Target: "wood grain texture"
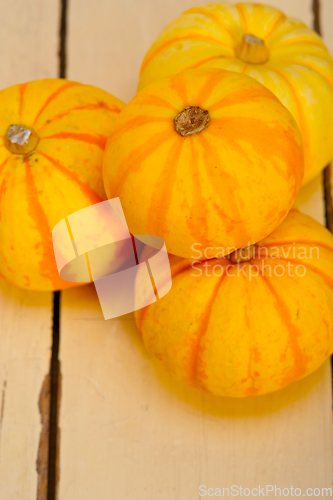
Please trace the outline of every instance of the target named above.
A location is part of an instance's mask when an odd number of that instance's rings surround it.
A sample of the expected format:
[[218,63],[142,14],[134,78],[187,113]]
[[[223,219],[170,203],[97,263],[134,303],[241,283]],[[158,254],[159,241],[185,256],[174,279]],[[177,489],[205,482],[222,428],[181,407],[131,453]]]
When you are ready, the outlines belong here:
[[[62,294],[60,354],[62,371],[62,395],[60,411],[60,475],[59,500],[108,500],[112,498],[119,500],[191,500],[199,497],[198,488],[200,484],[215,487],[229,487],[233,484],[254,487],[265,484],[275,484],[280,487],[330,487],[332,482],[331,391],[331,370],[328,362],[318,371],[306,379],[272,395],[242,400],[215,398],[184,387],[171,380],[145,353],[132,315],[104,322],[93,285],[66,291]],[[112,2],[71,0],[69,14],[68,77],[99,86],[127,101],[135,94],[141,61],[147,49],[164,25],[187,8],[203,3],[192,0],[151,0]],[[324,208],[321,178],[318,177],[299,194],[296,205],[324,223]],[[308,25],[312,24],[312,6],[309,0],[265,1],[272,5],[276,4],[289,15],[303,19]]]
[[[52,293],[25,292],[0,280],[0,474],[0,498],[6,500],[46,500],[47,486],[49,388],[48,377],[52,339]],[[1,48],[0,55],[1,72],[0,79],[0,88],[30,80],[57,76],[58,24],[60,3],[56,0],[33,0],[28,3],[22,0],[14,0],[10,2],[2,2],[2,9],[0,39]]]
[[[28,500],[32,499],[45,500],[46,494],[37,496],[38,483],[40,491],[45,491],[48,445],[45,428],[48,417],[48,404],[47,377],[50,361],[52,311],[51,307],[52,297],[50,293],[25,292],[0,280],[0,336],[0,371],[1,411],[0,438],[0,498],[8,500]],[[38,480],[37,465],[37,458],[40,475]]]

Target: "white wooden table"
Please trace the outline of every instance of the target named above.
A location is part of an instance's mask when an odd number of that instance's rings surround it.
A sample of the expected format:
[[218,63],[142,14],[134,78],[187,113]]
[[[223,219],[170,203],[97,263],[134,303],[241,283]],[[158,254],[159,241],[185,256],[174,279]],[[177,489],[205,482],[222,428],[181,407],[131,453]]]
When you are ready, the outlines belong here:
[[[199,498],[199,485],[226,488],[234,484],[250,488],[268,484],[283,488],[315,488],[332,487],[332,387],[330,361],[308,378],[272,395],[242,400],[215,398],[181,386],[172,381],[149,359],[142,346],[132,315],[104,322],[94,288],[89,286],[62,292],[60,314],[56,309],[53,323],[53,294],[26,292],[0,281],[0,500],[175,500],[195,500]],[[190,6],[204,2],[195,0],[70,0],[30,0],[1,0],[0,61],[1,65],[0,88],[38,78],[62,76],[98,86],[127,101],[135,94],[141,59],[163,25]],[[314,27],[314,18],[320,19],[322,34],[333,52],[333,0],[265,0]],[[325,224],[325,207],[323,181],[322,175],[302,190],[296,203],[299,207]],[[59,404],[58,423],[54,410],[50,421],[50,368],[53,342],[60,368],[59,384],[52,384],[52,401]],[[59,29],[61,16],[67,20],[67,31]],[[58,55],[60,45],[66,49],[67,61],[61,50],[61,62]],[[53,448],[49,450],[49,432]],[[61,346],[57,354],[58,335]]]

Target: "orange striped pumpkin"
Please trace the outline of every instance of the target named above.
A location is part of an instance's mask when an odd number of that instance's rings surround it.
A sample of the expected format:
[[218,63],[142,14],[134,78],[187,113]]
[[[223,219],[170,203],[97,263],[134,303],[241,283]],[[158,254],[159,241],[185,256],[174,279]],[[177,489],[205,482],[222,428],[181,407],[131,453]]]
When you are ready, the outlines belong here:
[[271,90],[292,113],[302,133],[305,151],[305,167],[304,184],[315,176],[333,159],[333,61],[320,37],[303,23],[297,20],[289,18],[278,9],[257,3],[238,3],[234,5],[224,2],[198,7],[194,7],[188,10],[164,29],[148,52],[142,64],[139,89],[161,78],[191,68],[205,68],[214,67],[244,73],[254,78]]
[[[201,262],[170,256],[173,283],[170,292],[163,298],[136,312],[136,320],[146,348],[151,355],[161,361],[167,371],[182,382],[220,396],[240,397],[263,394],[280,389],[316,370],[333,351],[333,235],[316,221],[296,210],[292,210],[278,229],[252,249],[252,254],[244,250],[236,259],[234,254],[222,259],[205,260],[197,254]],[[139,272],[137,280],[142,279]]]
[[289,112],[271,92],[253,79],[236,73],[214,69],[202,70],[198,69],[164,79],[144,89],[125,107],[107,144],[103,164],[103,173],[106,192],[109,198],[120,196],[129,228],[133,234],[152,234],[164,238],[169,253],[185,257],[192,256],[192,245],[198,242],[207,248],[207,255],[213,257],[222,246],[224,253],[231,247],[238,248],[257,241],[269,234],[286,216],[294,201],[303,177],[303,157],[301,137],[297,125]]
[[103,154],[107,137],[111,133],[116,119],[124,104],[118,99],[99,89],[75,82],[56,79],[47,79],[13,86],[0,92],[0,276],[16,285],[37,290],[57,290],[73,285],[60,279],[56,266],[52,243],[52,229],[65,216],[105,199],[101,170]]

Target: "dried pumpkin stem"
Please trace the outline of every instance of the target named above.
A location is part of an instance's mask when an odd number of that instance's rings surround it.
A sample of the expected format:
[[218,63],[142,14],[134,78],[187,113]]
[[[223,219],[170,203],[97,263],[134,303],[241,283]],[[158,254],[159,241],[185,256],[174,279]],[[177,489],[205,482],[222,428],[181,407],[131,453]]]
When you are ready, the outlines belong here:
[[28,154],[33,151],[36,147],[39,141],[39,137],[34,130],[24,126],[15,124],[10,126],[5,137],[5,144],[7,148],[10,152],[15,154],[24,155]]
[[255,257],[257,245],[255,244],[253,245],[249,245],[251,246],[241,248],[232,253],[228,256],[230,261],[233,263],[240,263],[249,261]]
[[266,46],[264,40],[255,36],[249,33],[244,35],[242,39],[240,44],[236,47],[235,52],[236,56],[244,62],[250,64],[262,64],[268,61],[269,57],[269,50]]
[[174,119],[174,125],[176,132],[182,136],[186,136],[191,134],[198,133],[208,126],[210,119],[209,112],[197,106],[188,106],[181,111]]

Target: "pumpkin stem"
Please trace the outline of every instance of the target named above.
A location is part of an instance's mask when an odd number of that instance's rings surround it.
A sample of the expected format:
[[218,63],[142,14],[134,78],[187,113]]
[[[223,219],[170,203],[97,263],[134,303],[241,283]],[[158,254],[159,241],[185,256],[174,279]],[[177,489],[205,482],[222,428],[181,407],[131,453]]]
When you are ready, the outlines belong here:
[[244,62],[251,64],[261,64],[267,62],[269,58],[269,50],[266,46],[264,40],[263,40],[249,33],[244,35],[242,39],[240,44],[236,47],[235,52],[236,56]]
[[186,136],[191,134],[198,133],[208,126],[210,119],[209,112],[197,106],[188,106],[180,112],[174,119],[174,125],[176,132],[182,136]]
[[21,155],[25,155],[33,151],[36,147],[38,143],[39,138],[35,131],[26,127],[22,125],[11,125],[9,128],[5,137],[5,144],[8,150],[12,153]]
[[253,258],[255,257],[256,249],[257,245],[255,244],[253,245],[249,245],[251,246],[241,248],[232,253],[228,256],[229,260],[233,263],[240,263],[249,261]]

